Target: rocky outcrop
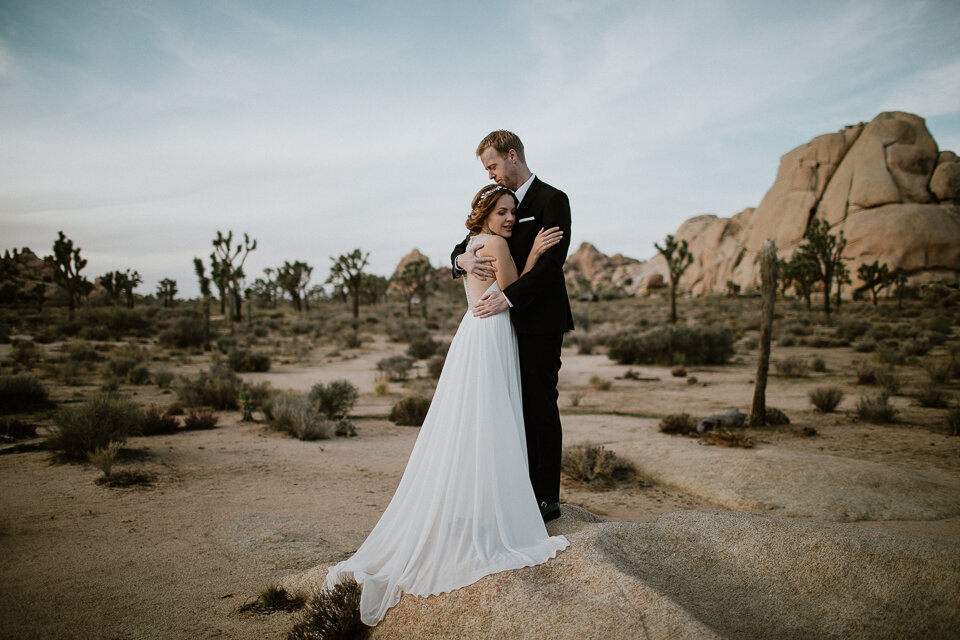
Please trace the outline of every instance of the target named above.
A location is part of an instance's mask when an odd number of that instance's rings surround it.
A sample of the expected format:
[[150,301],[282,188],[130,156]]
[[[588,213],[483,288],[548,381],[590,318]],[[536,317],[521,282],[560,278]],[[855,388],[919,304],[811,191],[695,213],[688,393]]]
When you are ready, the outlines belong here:
[[[960,625],[960,545],[954,542],[872,530],[853,524],[835,524],[725,511],[683,511],[662,515],[656,523],[601,522],[584,509],[564,505],[562,517],[549,525],[550,534],[566,534],[572,545],[543,565],[488,576],[469,586],[444,595],[421,598],[405,595],[370,635],[376,639],[413,638],[546,638],[567,639],[598,638],[927,638],[952,636]],[[308,595],[321,584],[327,567],[319,567],[281,581],[286,589]]]
[[[914,283],[938,281],[953,285],[960,283],[960,162],[953,151],[939,151],[922,118],[903,112],[880,113],[873,121],[846,127],[839,132],[819,136],[783,155],[774,184],[755,209],[747,209],[728,219],[706,214],[686,220],[674,235],[688,242],[695,259],[681,280],[679,289],[697,293],[724,293],[728,280],[746,290],[758,282],[757,254],[766,237],[775,240],[779,256],[788,259],[802,242],[803,233],[814,216],[828,221],[834,234],[842,230],[848,241],[845,253],[855,288],[862,284],[855,273],[859,265],[879,260],[892,270],[903,269]],[[634,283],[642,283],[656,274],[667,277],[666,263],[659,254],[634,269]]]

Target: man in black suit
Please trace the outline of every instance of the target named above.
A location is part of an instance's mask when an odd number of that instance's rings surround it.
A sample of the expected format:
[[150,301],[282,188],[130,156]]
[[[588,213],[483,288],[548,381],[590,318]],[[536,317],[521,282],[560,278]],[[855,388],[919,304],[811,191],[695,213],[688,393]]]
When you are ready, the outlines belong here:
[[[474,315],[481,318],[491,316],[510,308],[511,318],[518,337],[523,408],[531,482],[545,522],[560,516],[559,491],[562,439],[557,387],[563,334],[574,328],[562,270],[570,243],[570,207],[566,194],[538,179],[527,167],[522,143],[515,133],[498,129],[485,137],[478,146],[476,153],[491,179],[515,192],[519,201],[513,233],[508,242],[514,263],[524,265],[539,229],[559,228],[563,234],[561,241],[543,254],[532,270],[501,292],[490,292],[481,297],[475,306]],[[452,253],[454,277],[468,273],[487,279],[494,277],[492,258],[478,257],[475,251],[464,253],[469,235]]]

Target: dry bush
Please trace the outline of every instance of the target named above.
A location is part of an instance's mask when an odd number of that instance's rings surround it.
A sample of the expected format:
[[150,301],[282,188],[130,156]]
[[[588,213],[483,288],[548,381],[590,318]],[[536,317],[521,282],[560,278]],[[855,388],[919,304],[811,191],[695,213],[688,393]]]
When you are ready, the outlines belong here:
[[857,384],[862,385],[871,385],[876,384],[877,380],[876,378],[878,367],[873,363],[869,361],[857,361],[855,364],[855,372],[857,379]]
[[302,608],[305,603],[303,597],[292,595],[282,587],[270,583],[261,590],[254,601],[246,603],[239,608],[239,612],[246,612],[262,614],[269,614],[280,611],[292,611]]
[[411,395],[400,399],[394,405],[389,415],[389,419],[395,424],[399,426],[421,426],[427,414],[431,402],[429,398],[419,395]]
[[881,388],[885,395],[897,395],[902,385],[902,378],[893,366],[887,366],[885,367],[878,367],[875,374],[876,384]]
[[771,426],[776,426],[789,424],[790,420],[786,413],[779,409],[774,407],[766,407],[765,411],[766,415],[766,425]]
[[609,340],[609,357],[621,364],[658,364],[663,365],[692,364],[717,365],[726,364],[735,352],[733,334],[725,329],[716,330],[708,328],[681,326],[668,326],[655,328],[640,335],[630,332],[619,333]]
[[289,393],[281,393],[271,399],[263,409],[272,426],[301,440],[309,441],[330,438],[333,432],[333,424],[314,410],[308,398]]
[[202,430],[211,429],[215,427],[218,421],[218,416],[212,410],[205,408],[191,409],[184,419],[184,429],[189,430]]
[[415,360],[424,360],[431,357],[438,351],[440,344],[431,337],[424,337],[426,338],[414,340],[410,342],[406,354]]
[[876,423],[889,423],[894,421],[897,411],[895,407],[889,403],[889,399],[886,394],[882,393],[876,396],[861,396],[857,403],[856,408],[857,413],[860,419]]
[[741,433],[736,433],[721,429],[722,430],[707,431],[700,435],[701,441],[705,443],[728,447],[749,448],[753,448],[753,442],[749,437]]
[[664,433],[671,434],[692,435],[697,433],[696,428],[698,420],[685,412],[680,414],[670,414],[661,419],[659,426],[659,430]]
[[37,377],[29,373],[22,373],[10,375],[0,375],[0,413],[5,414],[24,412],[46,409],[52,407],[47,390]]
[[209,371],[199,373],[196,377],[190,378],[181,376],[178,381],[177,390],[178,399],[184,406],[205,406],[220,410],[234,410],[238,408],[239,394],[243,383],[233,370],[220,365],[212,365]]
[[375,395],[379,396],[383,396],[389,393],[389,380],[385,377],[382,376],[377,378],[374,387],[374,391]]
[[593,375],[589,380],[589,383],[594,390],[599,391],[607,391],[611,389],[612,383],[610,380],[597,375]]
[[352,383],[344,379],[332,381],[326,385],[319,383],[313,386],[309,394],[309,399],[318,412],[324,415],[331,420],[339,420],[344,418],[355,406],[358,396],[358,390]]
[[801,358],[794,356],[777,361],[775,365],[778,375],[790,378],[804,377],[808,375],[808,365]]
[[154,381],[158,388],[163,389],[169,388],[175,377],[171,371],[164,369],[162,369],[155,372],[153,376]]
[[305,609],[288,635],[287,640],[361,640],[367,636],[370,630],[360,619],[360,602],[361,586],[353,580],[342,580],[331,589],[323,589],[308,601]]
[[923,367],[932,384],[943,384],[949,381],[953,373],[954,366],[952,360],[943,359],[940,359],[924,363]]
[[383,359],[378,362],[377,367],[390,381],[405,381],[414,362],[411,358],[399,355]]
[[88,460],[103,472],[105,477],[111,477],[112,466],[122,446],[121,442],[109,442],[108,444],[87,453]]
[[111,442],[124,443],[127,437],[139,433],[141,428],[142,415],[135,405],[130,401],[107,394],[102,394],[91,398],[78,407],[63,408],[54,415],[55,427],[48,438],[48,446],[59,454],[60,458],[71,460],[85,460],[89,453],[106,446]]
[[819,387],[809,392],[809,397],[812,404],[822,413],[829,413],[835,410],[844,397],[843,392],[837,387]]
[[143,418],[141,424],[140,435],[149,436],[175,433],[180,428],[176,418],[160,410],[158,406],[154,404],[142,410]]
[[446,356],[437,354],[431,357],[427,362],[427,371],[429,376],[435,379],[439,379],[444,365]]
[[573,407],[579,407],[581,402],[585,395],[585,393],[581,391],[578,391],[569,393],[570,405]]
[[614,452],[604,449],[602,445],[585,442],[580,444],[568,446],[563,449],[561,468],[562,472],[570,481],[584,485],[590,488],[600,490],[609,489],[617,484],[635,481],[637,474],[633,463],[617,456]]
[[671,370],[671,376],[676,377],[687,377],[687,371],[685,367],[677,365],[679,366],[674,366]]
[[824,372],[827,370],[826,363],[824,359],[820,357],[814,357],[811,361],[810,367],[812,371],[819,372]]
[[271,360],[269,355],[251,350],[246,348],[235,348],[230,350],[227,356],[227,363],[230,368],[237,372],[262,372],[269,371],[271,364]]
[[956,400],[956,404],[950,410],[947,415],[947,421],[948,433],[953,436],[960,436],[960,396]]
[[949,405],[947,393],[942,389],[934,385],[920,385],[916,390],[913,396],[921,406],[932,408],[945,408]]
[[36,424],[24,421],[14,418],[0,418],[0,443],[7,443],[14,442],[18,440],[28,439],[36,437]]

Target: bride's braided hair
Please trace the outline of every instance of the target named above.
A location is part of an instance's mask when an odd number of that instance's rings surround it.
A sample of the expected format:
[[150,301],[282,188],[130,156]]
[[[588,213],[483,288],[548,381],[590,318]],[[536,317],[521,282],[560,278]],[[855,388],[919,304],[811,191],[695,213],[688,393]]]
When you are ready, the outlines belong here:
[[471,233],[476,234],[481,232],[485,221],[487,217],[495,208],[498,201],[503,193],[508,193],[514,198],[515,205],[519,204],[513,191],[506,187],[496,184],[484,186],[472,199],[471,211],[466,221],[466,226]]

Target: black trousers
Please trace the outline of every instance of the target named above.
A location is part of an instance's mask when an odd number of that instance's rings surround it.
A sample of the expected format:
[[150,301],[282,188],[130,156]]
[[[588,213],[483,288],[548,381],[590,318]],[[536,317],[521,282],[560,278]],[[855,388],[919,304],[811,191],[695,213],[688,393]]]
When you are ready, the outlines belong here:
[[562,436],[558,404],[558,376],[561,365],[561,350],[563,333],[542,335],[536,334],[518,334],[518,342],[523,405],[530,478],[538,504],[545,502],[551,504],[559,501],[559,493],[562,447]]

